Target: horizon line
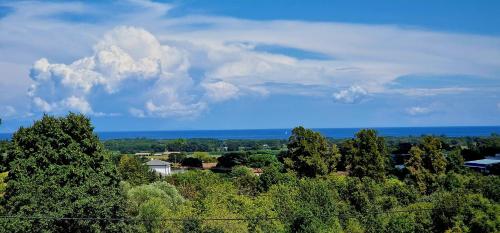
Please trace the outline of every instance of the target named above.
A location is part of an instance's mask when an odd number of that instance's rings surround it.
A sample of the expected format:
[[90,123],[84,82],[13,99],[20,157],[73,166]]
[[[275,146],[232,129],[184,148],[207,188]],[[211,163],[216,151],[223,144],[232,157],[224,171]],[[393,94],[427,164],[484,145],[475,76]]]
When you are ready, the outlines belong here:
[[[154,132],[177,131],[226,131],[249,130],[291,130],[296,127],[302,126],[302,127],[315,130],[328,129],[389,129],[394,128],[392,129],[405,128],[468,128],[477,127],[475,128],[488,127],[500,127],[500,125],[456,125],[434,126],[385,126],[363,127],[305,127],[299,124],[298,126],[286,128],[244,128],[222,129],[171,129],[149,130],[122,130],[112,131],[114,130],[106,131],[100,131],[94,130],[95,133],[110,133],[133,132]],[[0,134],[12,134],[17,131],[11,132],[0,132]]]

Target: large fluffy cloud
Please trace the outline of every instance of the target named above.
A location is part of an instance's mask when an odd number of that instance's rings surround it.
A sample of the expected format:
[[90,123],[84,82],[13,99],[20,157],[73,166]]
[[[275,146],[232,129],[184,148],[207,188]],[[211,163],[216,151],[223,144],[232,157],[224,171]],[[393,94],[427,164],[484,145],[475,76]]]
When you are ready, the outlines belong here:
[[161,45],[153,35],[141,28],[129,27],[118,27],[104,35],[103,39],[94,46],[94,55],[76,60],[69,65],[63,64],[51,64],[45,57],[34,63],[30,75],[31,79],[35,82],[31,87],[28,94],[32,98],[33,106],[43,112],[60,112],[71,110],[91,114],[96,114],[88,100],[93,95],[97,95],[101,89],[105,91],[100,94],[104,98],[118,98],[130,91],[131,86],[123,86],[132,83],[143,85],[141,90],[132,94],[140,93],[135,98],[139,99],[138,106],[124,106],[124,110],[132,107],[146,115],[161,116],[193,115],[204,109],[205,104],[186,96],[185,90],[191,88],[192,81],[187,72],[189,65],[184,52],[167,45]]

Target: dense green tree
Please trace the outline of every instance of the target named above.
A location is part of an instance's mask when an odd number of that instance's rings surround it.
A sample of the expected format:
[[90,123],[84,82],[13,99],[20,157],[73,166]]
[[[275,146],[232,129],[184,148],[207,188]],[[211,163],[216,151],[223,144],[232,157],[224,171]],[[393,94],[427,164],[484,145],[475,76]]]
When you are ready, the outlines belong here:
[[376,180],[383,180],[385,176],[387,166],[389,159],[384,139],[378,136],[376,131],[371,129],[363,129],[356,134],[356,138],[351,141],[352,145],[351,150],[347,152],[347,168],[350,174],[351,175],[357,177],[370,177]]
[[446,157],[443,151],[441,140],[438,138],[430,136],[425,136],[422,140],[420,146],[424,153],[423,161],[424,167],[434,174],[443,174],[446,170],[447,162]]
[[498,214],[500,210],[500,205],[492,202],[485,198],[480,194],[467,194],[460,192],[438,192],[431,195],[434,206],[432,213],[433,225],[435,229],[435,232],[443,232],[447,230],[459,229],[463,232],[480,233],[491,233],[500,231],[500,222]]
[[187,158],[187,154],[183,152],[179,153],[172,153],[168,155],[168,157],[167,161],[173,163],[181,163],[183,159]]
[[[418,146],[414,146],[409,150],[410,157],[406,163],[406,166],[409,172],[410,176],[417,185],[419,189],[422,193],[426,192],[429,193],[435,190],[437,185],[436,183],[439,176],[441,176],[445,174],[447,166],[447,160],[442,148],[441,142],[438,138],[430,136],[426,136],[422,139],[422,143]],[[454,159],[455,166],[454,169],[459,169],[461,161],[460,162],[459,154],[455,155],[455,154],[460,152],[451,152],[450,158]],[[451,157],[455,156],[455,158]]]
[[259,177],[258,177],[254,174],[252,170],[244,166],[238,166],[233,168],[230,174],[230,175],[233,179],[233,182],[238,190],[238,193],[244,195],[255,196],[259,190],[258,188],[259,182]]
[[489,137],[479,138],[477,141],[478,146],[477,147],[479,151],[482,156],[493,156],[498,153],[500,153],[500,134],[493,134]]
[[429,178],[429,172],[424,166],[423,160],[424,154],[425,152],[418,147],[414,146],[409,150],[410,157],[406,163],[406,168],[408,171],[411,178],[413,179],[417,186],[420,192],[425,193],[427,190],[427,181]]
[[387,221],[384,225],[384,232],[391,233],[414,233],[415,231],[415,225],[416,225],[413,217],[411,213],[409,213],[403,212],[399,213],[395,213],[388,216],[385,216]]
[[246,152],[230,152],[223,154],[221,157],[217,158],[218,162],[217,166],[220,167],[230,168],[236,166],[242,165],[246,165],[248,162],[249,158],[249,154]]
[[20,128],[12,137],[12,148],[7,152],[10,160],[10,169],[3,204],[7,215],[37,217],[51,217],[47,219],[31,220],[14,219],[2,220],[0,228],[10,232],[124,232],[128,227],[121,221],[60,220],[56,218],[73,217],[126,218],[125,204],[119,184],[120,180],[116,170],[105,154],[103,147],[94,133],[90,120],[82,115],[70,113],[67,117],[58,118],[45,115],[41,120],[35,122],[30,128]]
[[154,181],[156,177],[155,173],[149,169],[149,167],[143,163],[140,159],[135,156],[123,155],[120,160],[118,167],[118,171],[121,176],[123,180],[129,181],[132,185],[136,185],[148,183]]
[[258,153],[260,154],[253,154],[249,156],[248,165],[249,167],[260,168],[268,166],[279,163],[279,162],[275,155],[271,154],[262,154]]
[[464,160],[460,149],[455,149],[451,151],[446,155],[447,162],[447,166],[446,170],[455,172],[462,173],[465,171],[464,162]]
[[314,177],[321,175],[326,175],[336,170],[336,166],[340,158],[340,153],[336,145],[331,145],[319,132],[315,132],[309,129],[306,129],[300,126],[293,129],[287,146],[288,150],[284,157],[282,158],[286,169],[295,171],[299,176]]
[[164,219],[173,217],[174,214],[180,212],[184,199],[179,193],[174,186],[164,182],[156,182],[131,188],[127,191],[128,211],[130,215],[145,221],[139,221],[137,230],[144,232],[164,232],[164,230],[172,227]]
[[262,191],[268,191],[271,186],[279,184],[293,184],[297,183],[297,178],[295,174],[290,172],[282,172],[283,169],[281,164],[273,164],[264,168],[263,167],[263,172],[259,177],[259,189]]

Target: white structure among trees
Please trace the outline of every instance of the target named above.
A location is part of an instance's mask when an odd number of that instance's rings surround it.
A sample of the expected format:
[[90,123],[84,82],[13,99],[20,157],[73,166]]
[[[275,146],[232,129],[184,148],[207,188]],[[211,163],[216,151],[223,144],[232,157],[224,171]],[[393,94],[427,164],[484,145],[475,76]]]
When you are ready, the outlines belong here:
[[146,164],[150,169],[158,173],[162,176],[170,175],[171,173],[171,165],[170,163],[159,160],[151,160],[146,163]]

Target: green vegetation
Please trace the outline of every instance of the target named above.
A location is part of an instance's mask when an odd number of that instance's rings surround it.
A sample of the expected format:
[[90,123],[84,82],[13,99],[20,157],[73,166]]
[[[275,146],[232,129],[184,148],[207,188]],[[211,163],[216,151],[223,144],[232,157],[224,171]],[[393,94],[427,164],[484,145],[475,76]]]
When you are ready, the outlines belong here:
[[298,176],[317,177],[315,176],[326,175],[334,171],[335,171],[337,163],[341,156],[336,146],[337,145],[332,145],[319,133],[302,127],[298,127],[293,130],[288,145],[288,150],[282,158],[284,164],[286,169],[297,172]]
[[137,157],[128,155],[121,156],[118,166],[118,171],[122,179],[123,180],[128,182],[133,185],[145,184],[154,181],[156,178],[156,174],[149,169],[144,163],[144,161]]
[[[0,177],[0,190],[3,186],[6,194],[0,198],[0,215],[15,217],[0,219],[0,232],[213,232],[336,232],[353,233],[420,232],[437,233],[452,232],[475,233],[500,232],[500,178],[496,175],[486,175],[469,170],[463,166],[465,158],[480,158],[476,153],[499,153],[500,138],[496,135],[488,138],[447,138],[441,137],[397,138],[382,138],[373,130],[362,130],[351,140],[328,140],[318,133],[302,127],[295,128],[285,147],[279,144],[264,148],[256,141],[240,143],[207,139],[206,145],[196,140],[152,140],[151,143],[170,144],[178,146],[195,145],[209,149],[203,151],[198,149],[180,150],[179,159],[186,164],[200,166],[202,162],[215,161],[216,155],[221,154],[216,160],[221,173],[204,170],[193,170],[164,177],[153,175],[144,164],[144,158],[105,151],[93,133],[88,119],[80,115],[71,114],[64,118],[45,117],[31,127],[20,129],[4,149],[7,155],[2,161],[3,172]],[[112,146],[127,149],[129,153],[137,151],[132,147],[122,146],[128,139]],[[60,219],[64,217],[88,217],[103,218],[98,220]],[[403,170],[394,169],[394,164],[406,164]],[[260,168],[264,171],[259,177],[253,173]],[[230,145],[238,150],[220,149]],[[396,158],[389,154],[405,155]]]
[[346,142],[347,148],[348,148],[345,155],[346,159],[346,167],[349,171],[351,175],[361,178],[365,177],[369,177],[379,181],[383,180],[385,178],[385,174],[389,159],[384,140],[382,137],[377,136],[377,132],[375,130],[367,129],[363,129],[356,134],[356,138]]
[[144,139],[138,138],[140,139],[125,139],[107,140],[103,142],[104,146],[109,150],[114,151],[118,151],[129,154],[134,153],[147,151],[152,152],[175,151],[190,152],[213,152],[234,151],[238,151],[242,149],[257,150],[267,149],[276,150],[282,149],[285,144],[286,146],[286,140],[271,139],[263,140],[228,140],[206,139],[174,139],[166,140]]
[[52,218],[33,220],[9,219],[2,219],[0,225],[3,230],[9,232],[97,232],[101,231],[112,232],[121,232],[128,226],[122,222],[104,222],[84,220],[72,221],[65,221],[56,218],[73,217],[85,217],[90,216],[104,218],[122,218],[126,216],[124,201],[119,184],[120,178],[95,134],[89,120],[81,115],[71,114],[64,118],[58,118],[46,116],[29,128],[21,128],[13,135],[12,146],[7,153],[8,169],[7,186],[2,201],[4,215],[24,217],[52,217]]

